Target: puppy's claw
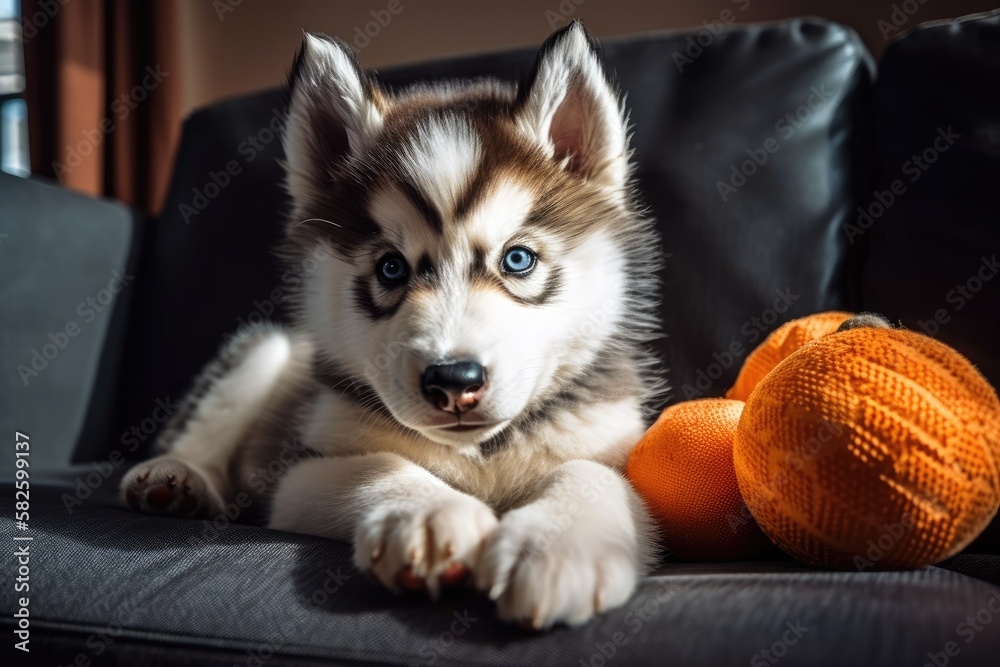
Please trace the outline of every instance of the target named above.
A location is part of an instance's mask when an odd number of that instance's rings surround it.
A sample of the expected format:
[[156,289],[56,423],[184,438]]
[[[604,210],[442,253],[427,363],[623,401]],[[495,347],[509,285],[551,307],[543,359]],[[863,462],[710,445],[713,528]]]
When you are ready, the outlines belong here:
[[408,558],[410,565],[415,564],[419,562],[423,559],[423,551],[417,548],[414,548],[409,551]]
[[525,618],[516,624],[523,630],[529,632],[536,632],[541,629],[541,625],[540,620],[536,618],[529,619]]
[[507,587],[506,582],[496,583],[490,590],[489,593],[489,598],[494,601],[498,600],[502,596],[505,591]]

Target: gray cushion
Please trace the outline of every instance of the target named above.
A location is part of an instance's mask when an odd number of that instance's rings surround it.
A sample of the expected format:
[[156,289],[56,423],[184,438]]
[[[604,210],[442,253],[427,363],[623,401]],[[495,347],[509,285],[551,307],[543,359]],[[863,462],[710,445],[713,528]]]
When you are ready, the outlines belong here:
[[[124,510],[113,497],[114,479],[102,484],[81,504],[64,501],[78,497],[70,474],[67,483],[33,487],[31,531],[19,533],[8,519],[0,522],[0,534],[7,545],[15,534],[31,534],[33,656],[68,662],[80,651],[92,659],[99,649],[127,664],[177,660],[179,654],[144,651],[152,644],[187,647],[196,664],[246,664],[247,656],[322,657],[345,663],[465,665],[602,665],[613,654],[613,664],[766,665],[765,649],[785,665],[921,665],[952,642],[961,650],[959,666],[993,665],[1000,652],[1000,589],[986,582],[934,567],[912,572],[817,572],[791,562],[756,562],[725,564],[671,564],[643,581],[640,592],[624,607],[600,616],[583,627],[532,635],[498,622],[488,600],[469,591],[432,604],[418,597],[396,598],[352,569],[349,544],[251,526],[146,516]],[[11,626],[15,595],[10,585],[0,588],[3,625]],[[995,619],[976,633],[967,616]],[[0,495],[13,497],[11,485],[2,485]]]

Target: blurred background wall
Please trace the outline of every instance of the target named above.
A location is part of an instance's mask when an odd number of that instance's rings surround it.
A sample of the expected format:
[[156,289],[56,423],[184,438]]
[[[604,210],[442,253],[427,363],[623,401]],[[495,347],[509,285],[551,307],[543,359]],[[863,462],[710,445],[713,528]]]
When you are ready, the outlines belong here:
[[353,44],[364,66],[376,68],[403,62],[538,43],[571,18],[581,18],[593,34],[600,38],[646,31],[682,29],[717,20],[728,10],[737,22],[759,22],[806,15],[822,16],[853,27],[877,57],[894,35],[919,23],[997,8],[997,0],[463,0],[398,0],[398,14],[387,13],[390,0],[285,0],[180,0],[180,31],[184,39],[184,109],[188,110],[230,96],[282,83],[303,30],[328,32]]
[[994,9],[999,0],[283,0],[0,0],[0,169],[19,174],[31,173],[57,179],[65,186],[91,194],[111,197],[147,211],[157,212],[164,199],[185,114],[223,99],[283,84],[304,30],[320,31],[343,38],[354,47],[366,68],[542,43],[549,33],[578,17],[598,39],[651,31],[719,29],[723,24],[771,21],[805,15],[822,16],[854,28],[877,58],[893,38],[921,23]]

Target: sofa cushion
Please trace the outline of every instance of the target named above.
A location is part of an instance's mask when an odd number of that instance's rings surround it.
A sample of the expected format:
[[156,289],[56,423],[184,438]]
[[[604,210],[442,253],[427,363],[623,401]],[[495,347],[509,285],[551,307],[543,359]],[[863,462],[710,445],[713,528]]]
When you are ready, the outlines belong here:
[[[660,345],[671,374],[675,398],[724,394],[746,353],[780,322],[815,311],[856,305],[848,283],[847,242],[839,228],[870,186],[866,176],[871,61],[853,31],[815,18],[734,28],[718,35],[656,34],[604,42],[606,62],[619,78],[631,111],[639,188],[659,221],[666,253],[662,312],[667,336]],[[276,91],[219,104],[195,113],[186,121],[172,187],[148,257],[150,278],[144,286],[138,339],[143,348],[131,368],[132,423],[144,419],[157,397],[180,395],[227,334],[248,323],[286,315],[286,301],[302,271],[281,271],[271,250],[281,235],[286,203],[281,187],[279,131],[284,118],[284,96]],[[531,69],[534,48],[396,68],[380,75],[391,87],[422,79],[491,76],[513,79]]]
[[[30,531],[17,531],[6,508],[0,534],[8,545],[14,536],[30,536],[30,619],[32,664],[71,664],[80,654],[97,664],[177,664],[181,658],[200,665],[310,664],[319,657],[338,664],[531,665],[675,664],[712,666],[738,664],[767,665],[776,656],[783,665],[859,665],[876,666],[921,665],[954,642],[964,667],[993,666],[1000,651],[1000,587],[936,567],[910,572],[827,572],[810,570],[789,561],[718,564],[670,564],[644,580],[637,595],[624,606],[577,628],[530,634],[497,622],[491,603],[470,590],[432,603],[417,597],[395,598],[352,568],[349,544],[221,521],[217,523],[142,515],[123,510],[114,498],[115,479],[80,492],[75,476],[87,484],[86,468],[58,483],[33,484]],[[1,587],[2,625],[10,629],[18,607],[13,586]],[[0,495],[13,497],[13,487],[0,484]]]

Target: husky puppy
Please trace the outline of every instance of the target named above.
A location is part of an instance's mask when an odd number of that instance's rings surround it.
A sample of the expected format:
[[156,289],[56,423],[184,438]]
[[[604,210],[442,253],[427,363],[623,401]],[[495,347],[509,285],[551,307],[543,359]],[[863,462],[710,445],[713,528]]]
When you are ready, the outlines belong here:
[[[323,35],[307,34],[291,76],[289,114],[283,141],[292,206],[284,252],[294,266],[320,251],[326,259],[304,274],[294,329],[263,328],[237,338],[203,374],[183,410],[160,438],[161,455],[132,469],[122,481],[122,496],[136,510],[184,516],[212,516],[241,494],[267,498],[270,527],[353,542],[355,564],[391,590],[421,589],[436,597],[443,588],[467,578],[497,602],[500,617],[539,628],[585,622],[597,612],[624,604],[653,558],[654,534],[646,510],[620,471],[659,405],[665,385],[650,343],[658,334],[658,240],[653,223],[639,208],[632,185],[627,117],[586,29],[576,22],[547,39],[528,78],[519,86],[491,80],[427,84],[389,92],[364,73],[348,45]],[[273,486],[253,477],[275,460],[291,462],[290,437],[306,451]]]

